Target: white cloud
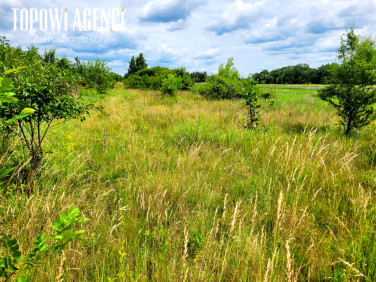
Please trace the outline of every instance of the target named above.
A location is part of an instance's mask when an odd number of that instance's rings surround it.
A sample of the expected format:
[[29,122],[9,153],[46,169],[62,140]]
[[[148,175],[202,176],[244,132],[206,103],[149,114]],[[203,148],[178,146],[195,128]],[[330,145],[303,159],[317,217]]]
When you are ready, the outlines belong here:
[[263,10],[266,6],[266,1],[258,1],[254,3],[247,3],[241,0],[236,0],[234,3],[227,5],[224,11],[218,20],[217,20],[211,25],[210,30],[214,31],[217,35],[221,35],[225,33],[234,31],[240,29],[245,29],[250,28],[251,24],[257,19],[261,18],[264,15]]
[[181,20],[186,20],[190,15],[192,11],[198,7],[206,2],[206,0],[157,0],[148,2],[143,8],[142,20],[148,22],[175,22]]
[[[67,8],[71,11],[76,8],[124,8],[126,15],[126,28],[121,32],[86,33],[82,32],[67,32],[66,36],[100,36],[101,42],[97,44],[55,44],[59,55],[73,58],[77,56],[84,59],[106,58],[118,73],[125,74],[131,56],[143,52],[149,65],[184,66],[191,70],[216,72],[219,64],[225,63],[228,57],[233,57],[236,65],[243,75],[266,68],[270,69],[298,63],[309,63],[312,67],[335,60],[335,51],[339,44],[340,35],[344,32],[345,26],[355,25],[357,32],[367,35],[376,29],[376,18],[374,14],[376,4],[375,0],[359,0],[355,1],[339,0],[334,1],[324,0],[313,1],[303,0],[280,1],[274,0],[152,0],[106,0],[77,1],[69,0],[0,0],[0,34],[7,35],[13,45],[25,47],[34,43],[34,36],[41,35],[58,36],[62,34],[37,32],[35,34],[24,32],[14,32],[11,7],[40,8]],[[52,47],[52,44],[35,44],[43,50]]]
[[19,0],[3,0],[2,3],[3,6],[8,7],[13,7],[15,8],[20,6],[21,4]]

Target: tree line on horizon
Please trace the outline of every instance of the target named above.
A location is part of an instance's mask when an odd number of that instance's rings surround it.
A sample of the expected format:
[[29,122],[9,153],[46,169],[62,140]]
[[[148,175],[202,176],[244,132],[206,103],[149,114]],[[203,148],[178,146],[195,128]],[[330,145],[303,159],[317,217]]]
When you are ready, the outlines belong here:
[[[253,78],[259,83],[264,84],[331,84],[333,80],[330,70],[337,64],[334,63],[330,64],[325,64],[317,68],[312,68],[307,64],[300,64],[278,68],[271,71],[265,69],[261,72],[252,74]],[[130,76],[136,74],[137,72],[148,68],[148,65],[142,52],[137,57],[133,56],[130,61],[128,71],[124,74],[124,79],[126,79]],[[201,83],[205,82],[207,77],[210,76],[207,72],[201,72],[197,71],[193,72],[189,72],[184,68],[187,73],[191,78],[194,83]],[[159,68],[157,66],[149,68]]]
[[323,65],[317,68],[312,68],[307,64],[299,64],[292,66],[287,66],[272,70],[273,71],[264,70],[258,73],[253,74],[254,79],[260,83],[265,84],[329,84],[333,83],[333,78],[331,73],[331,69],[337,64],[333,63]]
[[[134,75],[138,72],[143,70],[148,69],[148,65],[144,56],[141,52],[137,57],[133,56],[132,56],[130,61],[129,64],[128,70],[124,75],[124,79],[126,79],[131,76]],[[176,68],[177,75],[183,76],[184,74],[189,75],[193,83],[201,83],[205,82],[207,76],[208,76],[207,72],[198,72],[200,71],[190,72],[186,71],[186,68],[182,67],[178,68]],[[150,77],[151,73],[154,75],[156,71],[158,72],[161,70],[167,70],[168,68],[157,66],[153,67],[149,67],[149,69],[153,69],[149,72],[147,72]],[[140,73],[142,77],[144,73]]]

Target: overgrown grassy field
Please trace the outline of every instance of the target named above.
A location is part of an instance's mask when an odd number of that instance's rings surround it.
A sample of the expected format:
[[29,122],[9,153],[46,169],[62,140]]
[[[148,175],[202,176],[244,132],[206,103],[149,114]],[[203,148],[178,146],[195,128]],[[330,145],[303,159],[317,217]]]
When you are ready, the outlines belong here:
[[33,196],[15,192],[1,196],[0,209],[0,231],[8,231],[19,240],[23,251],[31,248],[30,244],[40,231],[49,232],[59,213],[72,204],[79,207],[90,220],[81,226],[87,230],[85,243],[71,243],[61,256],[50,260],[39,268],[34,276],[34,281],[55,281],[57,276],[65,281],[127,281],[131,280],[196,281],[286,281],[353,280],[376,281],[375,186],[376,126],[372,125],[348,138],[344,137],[336,124],[338,119],[333,109],[316,97],[315,89],[276,89],[275,105],[262,100],[262,122],[257,130],[244,130],[246,114],[244,101],[208,101],[195,94],[182,91],[176,99],[162,98],[159,93],[123,89],[119,87],[105,96],[90,98],[97,104],[104,105],[104,113],[93,112],[90,119],[82,123],[76,120],[54,127],[46,142],[47,160]]

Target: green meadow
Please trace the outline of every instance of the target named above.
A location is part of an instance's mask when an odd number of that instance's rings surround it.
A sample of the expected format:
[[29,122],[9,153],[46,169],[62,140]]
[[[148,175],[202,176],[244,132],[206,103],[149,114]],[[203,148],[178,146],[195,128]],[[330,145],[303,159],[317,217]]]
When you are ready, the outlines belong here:
[[[19,240],[21,250],[28,250],[34,239],[41,231],[48,234],[59,213],[71,205],[77,206],[90,221],[80,224],[86,231],[83,242],[71,241],[59,257],[50,257],[34,272],[34,281],[284,281],[376,281],[375,189],[376,175],[376,123],[372,124],[347,137],[342,134],[335,110],[317,97],[317,90],[275,87],[273,101],[261,99],[261,122],[256,130],[245,130],[246,112],[244,100],[209,101],[197,94],[181,91],[176,98],[162,97],[158,91],[126,90],[119,84],[106,95],[86,95],[86,99],[102,107],[103,111],[93,111],[87,121],[72,120],[52,128],[45,141],[45,161],[31,197],[17,190],[0,194],[0,226]],[[5,153],[3,160],[12,157]]]

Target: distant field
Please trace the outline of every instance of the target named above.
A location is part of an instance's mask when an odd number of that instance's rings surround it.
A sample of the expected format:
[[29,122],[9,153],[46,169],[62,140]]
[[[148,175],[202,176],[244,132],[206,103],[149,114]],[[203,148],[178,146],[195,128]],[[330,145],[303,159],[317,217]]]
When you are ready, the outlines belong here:
[[246,130],[244,126],[246,115],[244,100],[208,101],[190,92],[180,92],[177,99],[162,98],[158,92],[149,91],[125,90],[120,86],[106,95],[86,98],[105,108],[103,113],[92,113],[92,117],[83,123],[73,120],[54,128],[47,140],[48,161],[34,197],[14,193],[1,198],[0,205],[1,224],[10,230],[20,241],[22,249],[26,249],[41,230],[48,232],[58,213],[72,204],[79,207],[90,220],[84,224],[86,243],[71,243],[64,252],[65,260],[49,260],[34,277],[38,281],[52,281],[62,273],[64,281],[292,281],[376,281],[376,204],[374,195],[376,184],[376,126],[372,125],[346,139],[339,130],[337,114],[329,105],[316,97],[318,86],[275,86],[275,105],[261,98],[261,124],[257,130]]
[[300,88],[298,89],[303,88],[303,89],[305,88],[320,89],[325,87],[327,85],[317,84],[261,84],[259,85],[263,88]]

